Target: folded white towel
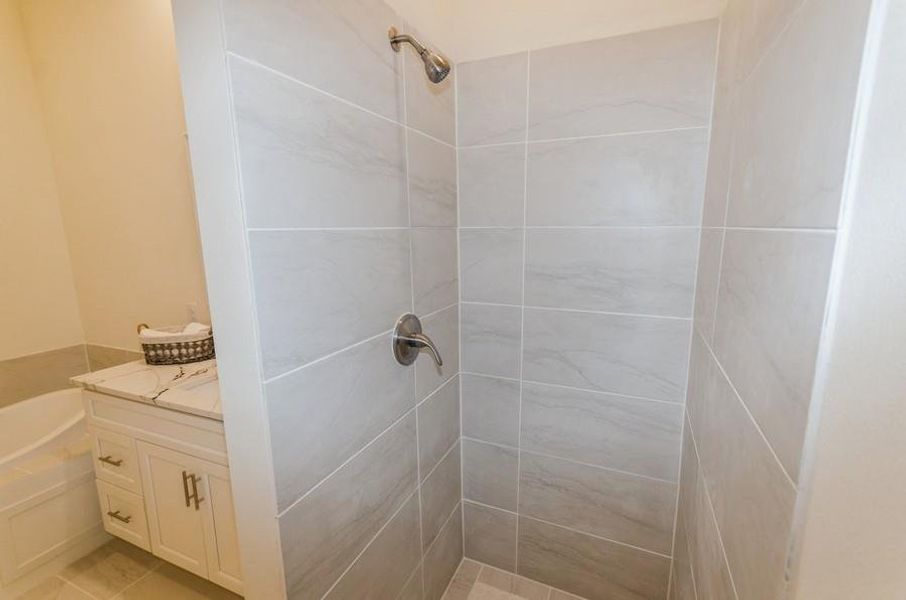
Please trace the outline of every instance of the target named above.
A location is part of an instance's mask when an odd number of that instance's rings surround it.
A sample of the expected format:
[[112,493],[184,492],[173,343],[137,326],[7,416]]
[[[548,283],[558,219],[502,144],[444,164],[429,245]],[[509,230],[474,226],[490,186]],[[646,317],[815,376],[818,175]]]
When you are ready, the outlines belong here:
[[182,333],[187,334],[206,334],[211,332],[211,326],[196,322],[192,322],[185,326]]
[[172,331],[171,332],[149,328],[143,328],[139,334],[141,339],[150,338],[156,338],[169,337],[175,335]]
[[146,341],[149,343],[161,342],[173,342],[184,341],[179,338],[194,338],[199,339],[210,334],[212,326],[194,322],[182,327],[166,327],[158,329],[144,328],[139,332],[140,341]]

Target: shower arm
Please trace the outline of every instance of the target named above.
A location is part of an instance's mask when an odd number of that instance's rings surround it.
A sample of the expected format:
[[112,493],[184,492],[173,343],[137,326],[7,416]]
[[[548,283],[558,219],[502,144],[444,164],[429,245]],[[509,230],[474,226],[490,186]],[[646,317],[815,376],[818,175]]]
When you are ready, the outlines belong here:
[[393,50],[399,52],[401,43],[410,43],[422,57],[428,52],[428,48],[410,34],[399,34],[395,28],[391,28],[389,32],[390,36],[390,43]]

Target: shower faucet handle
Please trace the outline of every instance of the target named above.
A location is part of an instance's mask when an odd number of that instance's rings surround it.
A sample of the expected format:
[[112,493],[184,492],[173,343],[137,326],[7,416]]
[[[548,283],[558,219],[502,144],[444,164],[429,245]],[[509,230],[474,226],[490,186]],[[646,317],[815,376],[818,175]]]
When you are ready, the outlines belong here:
[[421,349],[426,347],[432,355],[434,361],[439,368],[443,365],[443,360],[435,344],[428,336],[423,334],[421,323],[417,316],[410,313],[402,316],[397,322],[393,332],[392,343],[394,356],[401,365],[408,366],[415,362]]

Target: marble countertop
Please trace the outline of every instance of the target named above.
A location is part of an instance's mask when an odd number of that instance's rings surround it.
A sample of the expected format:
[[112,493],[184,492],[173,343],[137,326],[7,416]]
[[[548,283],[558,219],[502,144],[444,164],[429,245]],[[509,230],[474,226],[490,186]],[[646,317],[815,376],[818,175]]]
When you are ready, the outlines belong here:
[[222,421],[222,411],[219,391],[216,360],[212,360],[182,365],[152,366],[140,360],[71,378],[71,382],[85,389],[172,410]]

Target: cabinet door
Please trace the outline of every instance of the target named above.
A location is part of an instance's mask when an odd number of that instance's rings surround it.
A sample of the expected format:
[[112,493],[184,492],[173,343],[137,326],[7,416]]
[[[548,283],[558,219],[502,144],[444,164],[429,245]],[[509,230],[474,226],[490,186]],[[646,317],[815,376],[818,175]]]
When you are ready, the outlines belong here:
[[205,485],[210,502],[210,518],[206,521],[207,533],[206,537],[209,579],[214,582],[238,594],[242,594],[242,585],[238,537],[236,531],[234,509],[228,469],[221,466],[212,464],[205,474]]
[[[207,556],[205,544],[207,509],[208,503],[203,484],[203,461],[175,451],[138,441],[138,453],[146,503],[152,553],[203,578],[208,578]],[[192,497],[196,489],[198,498]]]

